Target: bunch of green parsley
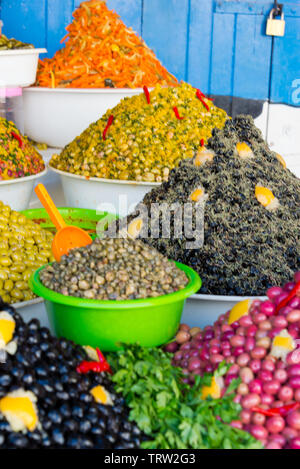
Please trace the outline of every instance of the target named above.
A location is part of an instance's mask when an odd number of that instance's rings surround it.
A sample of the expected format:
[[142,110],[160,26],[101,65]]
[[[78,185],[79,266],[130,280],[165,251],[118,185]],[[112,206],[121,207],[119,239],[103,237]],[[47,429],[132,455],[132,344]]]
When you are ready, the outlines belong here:
[[[261,449],[262,444],[248,433],[230,426],[230,421],[238,419],[241,409],[240,405],[233,402],[234,395],[233,391],[238,383],[233,381],[224,396],[220,399],[201,399],[201,390],[204,385],[210,385],[212,375],[196,376],[194,386],[189,386],[182,381],[183,375],[181,369],[171,365],[171,355],[158,348],[144,348],[137,345],[124,346],[124,350],[111,354],[108,358],[115,372],[112,379],[116,385],[116,391],[122,393],[130,410],[130,420],[135,421],[140,429],[150,438],[141,445],[146,449]],[[216,371],[221,376],[227,372],[227,366],[223,362]]]

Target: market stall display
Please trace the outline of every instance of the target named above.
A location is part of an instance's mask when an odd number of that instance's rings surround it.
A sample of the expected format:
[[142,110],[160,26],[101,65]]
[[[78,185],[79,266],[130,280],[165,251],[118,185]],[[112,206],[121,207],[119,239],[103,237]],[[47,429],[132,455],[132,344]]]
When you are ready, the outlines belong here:
[[72,250],[68,256],[64,256],[60,262],[37,270],[30,280],[31,289],[38,295],[44,298],[49,321],[57,336],[63,336],[83,345],[87,343],[95,348],[100,344],[103,351],[120,349],[122,343],[139,343],[144,346],[159,346],[171,339],[179,325],[185,300],[202,286],[200,278],[192,269],[178,263],[170,262],[156,251],[139,242],[129,239],[96,239],[92,244],[86,247]]
[[[198,272],[203,281],[201,294],[251,296],[263,295],[266,289],[272,285],[282,283],[300,268],[300,180],[287,169],[282,159],[275,153],[270,151],[260,132],[254,125],[251,116],[239,116],[232,120],[227,120],[224,129],[214,129],[212,137],[205,147],[200,148],[193,159],[184,161],[170,173],[169,180],[145,196],[142,202],[142,210],[137,209],[135,213],[128,217],[128,222],[139,221],[141,229],[137,236],[169,258],[190,266]],[[173,204],[184,208],[184,204],[192,205],[192,220],[196,219],[197,211],[201,203],[204,208],[204,245],[196,249],[186,249],[187,238],[174,235],[174,219],[179,210],[170,208]],[[171,230],[168,238],[162,237],[162,230],[156,237],[151,237],[151,225],[162,224],[163,219],[171,209]],[[161,205],[161,211],[151,211],[151,206],[156,203]]]
[[177,81],[161,64],[155,55],[131,28],[127,28],[118,15],[108,9],[105,2],[101,0],[82,2],[73,14],[74,20],[67,28],[67,35],[60,41],[65,43],[64,47],[56,52],[53,58],[40,61],[38,71],[36,85],[45,87],[101,88],[105,87],[112,88],[138,88],[144,85],[153,86],[159,83],[165,86],[176,85]]
[[121,101],[115,108],[111,109],[100,119],[91,125],[79,136],[72,142],[64,148],[60,155],[53,155],[50,166],[59,170],[82,176],[134,181],[159,182],[167,180],[171,169],[178,165],[179,161],[186,158],[192,157],[202,144],[206,143],[214,127],[222,128],[226,119],[226,112],[214,106],[212,102],[190,85],[183,83],[176,87],[163,88],[159,86],[149,93],[145,89],[145,93]]
[[35,180],[40,178],[45,175],[46,171],[42,157],[31,144],[26,137],[22,135],[14,123],[0,116],[0,200],[9,205],[16,210],[23,210],[28,208],[34,185]]
[[[0,351],[5,353],[5,359],[1,364],[0,387],[0,449],[8,448],[29,449],[41,448],[104,449],[115,449],[138,448],[145,438],[135,424],[128,420],[128,410],[121,395],[117,394],[107,372],[97,373],[87,372],[85,363],[91,363],[88,354],[83,348],[63,339],[57,339],[52,336],[47,328],[40,327],[38,320],[33,320],[26,324],[12,308],[1,302],[0,325]],[[101,365],[97,357],[98,370],[110,370]]]
[[0,176],[1,180],[9,180],[38,174],[42,172],[45,168],[43,160],[41,156],[31,144],[26,137],[21,134],[14,123],[4,118],[0,118]]
[[223,380],[212,380],[205,391],[205,396],[220,397],[233,380],[239,379],[235,401],[241,404],[242,410],[239,418],[232,424],[249,432],[269,449],[300,449],[300,363],[299,342],[300,320],[300,271],[294,275],[294,281],[286,283],[283,287],[274,286],[267,290],[268,299],[264,301],[256,300],[243,300],[225,314],[221,315],[214,324],[203,329],[196,327],[191,329],[185,324],[181,325],[174,342],[167,345],[166,350],[174,352],[173,365],[183,367],[186,383],[193,383],[197,375],[201,375],[205,372],[213,373],[221,362],[225,361],[231,366]]
[[51,245],[53,237],[51,233],[43,229],[37,224],[28,219],[22,214],[13,210],[8,206],[0,202],[0,295],[5,302],[12,303],[17,303],[32,300],[34,296],[29,287],[28,281],[32,273],[39,267],[53,260],[51,249]]

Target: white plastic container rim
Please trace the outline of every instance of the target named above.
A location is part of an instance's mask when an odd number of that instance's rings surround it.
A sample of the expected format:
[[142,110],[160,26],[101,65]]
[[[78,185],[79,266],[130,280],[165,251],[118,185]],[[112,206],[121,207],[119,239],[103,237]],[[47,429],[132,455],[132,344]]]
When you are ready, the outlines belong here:
[[43,171],[34,175],[17,178],[13,179],[5,180],[0,181],[0,187],[3,185],[10,185],[19,183],[23,182],[27,182],[43,176],[47,174],[48,170],[47,166]]
[[268,298],[265,296],[233,296],[219,295],[199,294],[195,294],[188,298],[201,301],[205,300],[205,301],[226,302],[238,302],[249,299],[252,300],[265,300]]
[[140,181],[126,180],[110,179],[91,177],[87,177],[80,175],[75,175],[75,174],[59,170],[55,168],[53,168],[49,163],[48,168],[51,170],[63,176],[72,178],[80,180],[97,182],[113,184],[117,184],[135,186],[153,186],[153,187],[161,185],[161,182],[154,182]]
[[26,49],[19,49],[1,50],[0,53],[0,57],[3,56],[25,55],[32,55],[46,53],[47,51],[47,49],[43,48],[30,48]]
[[[29,92],[33,92],[56,93],[65,94],[63,93],[74,94],[82,93],[91,94],[122,94],[135,95],[143,93],[143,88],[112,88],[108,87],[102,88],[53,88],[45,87],[31,86],[24,91]],[[153,88],[149,88],[149,92],[153,90]],[[45,51],[45,49],[42,50]],[[38,50],[40,49],[35,49]]]

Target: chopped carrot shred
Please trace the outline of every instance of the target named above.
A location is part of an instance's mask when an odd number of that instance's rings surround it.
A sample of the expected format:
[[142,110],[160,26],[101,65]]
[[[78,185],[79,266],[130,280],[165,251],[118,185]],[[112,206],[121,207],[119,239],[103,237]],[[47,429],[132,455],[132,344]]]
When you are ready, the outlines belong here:
[[178,86],[177,79],[167,71],[156,57],[154,53],[131,28],[127,28],[118,15],[107,8],[105,1],[101,0],[84,1],[73,14],[74,19],[72,23],[66,27],[67,33],[61,41],[65,46],[56,52],[53,58],[47,58],[39,62],[36,85],[44,87],[77,88],[101,88],[109,86],[117,88],[153,87],[157,84],[165,86]]

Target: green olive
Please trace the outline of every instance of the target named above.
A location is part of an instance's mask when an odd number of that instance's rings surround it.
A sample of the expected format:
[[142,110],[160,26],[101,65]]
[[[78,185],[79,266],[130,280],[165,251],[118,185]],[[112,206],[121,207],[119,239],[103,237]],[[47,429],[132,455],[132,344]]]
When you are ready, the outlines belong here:
[[0,265],[6,267],[6,266],[10,266],[12,264],[12,260],[8,257],[4,256],[1,256],[0,259]]
[[20,280],[15,283],[15,287],[17,290],[21,290],[21,291],[29,289],[28,288],[28,282],[27,282]]
[[12,280],[9,279],[5,281],[4,284],[4,289],[6,292],[10,292],[14,287],[14,284]]
[[23,292],[17,289],[13,289],[10,293],[11,297],[17,300],[22,301],[24,299],[24,295]]

